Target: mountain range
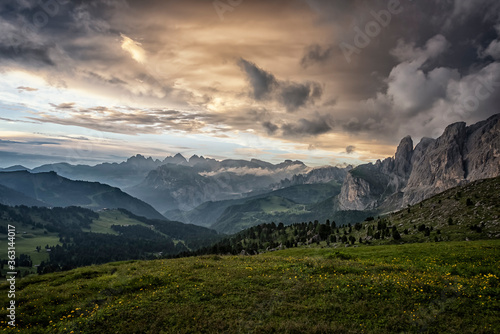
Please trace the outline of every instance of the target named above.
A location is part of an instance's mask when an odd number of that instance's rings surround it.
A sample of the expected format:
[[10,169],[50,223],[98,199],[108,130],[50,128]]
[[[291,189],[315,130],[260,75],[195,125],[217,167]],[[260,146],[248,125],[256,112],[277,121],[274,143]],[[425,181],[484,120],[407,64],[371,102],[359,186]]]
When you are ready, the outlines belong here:
[[143,157],[140,153],[121,163],[107,163],[91,166],[61,163],[45,165],[29,170],[22,166],[12,166],[0,172],[0,203],[13,205],[17,204],[55,206],[77,205],[94,209],[105,208],[124,208],[136,214],[152,218],[165,218],[212,228],[223,233],[233,233],[245,228],[266,222],[282,222],[286,225],[302,221],[321,219],[335,219],[339,225],[360,221],[369,216],[396,210],[419,202],[445,190],[476,180],[500,176],[500,113],[468,127],[463,121],[449,125],[438,139],[422,138],[415,147],[412,138],[408,136],[402,139],[393,157],[357,166],[311,168],[299,161],[287,160],[276,165],[260,160],[217,160],[195,155],[187,159],[179,153],[161,160]]
[[49,207],[59,207],[78,206],[95,210],[107,208],[126,208],[133,213],[142,216],[153,219],[165,219],[161,214],[148,204],[123,192],[120,189],[96,182],[76,181],[71,180],[58,175],[54,172],[38,173],[33,173],[26,171],[17,171],[13,172],[0,172],[0,200],[1,204]]

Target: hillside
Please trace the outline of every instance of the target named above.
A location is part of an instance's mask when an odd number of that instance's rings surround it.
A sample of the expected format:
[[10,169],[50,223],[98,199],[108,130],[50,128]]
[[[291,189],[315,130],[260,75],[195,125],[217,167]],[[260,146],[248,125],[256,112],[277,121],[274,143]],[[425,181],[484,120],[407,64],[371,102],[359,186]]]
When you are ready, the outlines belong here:
[[[311,220],[290,225],[274,223],[267,223],[244,230],[232,236],[227,237],[211,247],[197,252],[196,254],[230,253],[237,254],[242,252],[252,254],[282,247],[297,247],[303,245],[317,244],[322,246],[339,247],[371,245],[473,240],[500,238],[500,177],[478,181],[448,190],[418,204],[396,212],[380,216],[376,218],[363,211],[358,213],[360,218],[355,224],[340,225],[335,222],[339,214],[344,214],[342,221],[356,217],[352,211],[335,211],[329,220]],[[336,205],[330,201],[326,201],[325,206]]]
[[[207,227],[211,227],[222,233],[229,233],[253,226],[263,222],[269,222],[275,220],[282,220],[285,222],[291,222],[302,219],[294,211],[302,212],[309,217],[310,211],[303,209],[313,204],[324,201],[331,197],[336,196],[340,191],[340,184],[333,182],[329,183],[305,184],[292,186],[277,190],[243,198],[223,201],[208,201],[189,211],[174,210],[165,212],[164,215],[170,219]],[[271,208],[267,206],[254,205],[253,202],[261,200],[272,196],[281,198],[280,202],[289,202],[287,210],[284,210],[285,206],[280,206],[279,211],[279,216],[276,216]],[[240,220],[245,215],[245,221]]]
[[47,206],[47,204],[30,197],[22,193],[7,187],[0,185],[0,203],[13,206],[17,205],[38,206]]
[[[267,333],[458,333],[498,333],[500,321],[499,313],[500,271],[498,267],[500,244],[498,240],[485,241],[438,243],[349,248],[341,252],[330,249],[292,249],[255,256],[208,256],[166,260],[120,262],[19,279],[16,283],[16,324],[23,333],[195,333],[239,333],[244,332]],[[0,304],[7,305],[8,285],[3,281],[0,286]],[[2,324],[6,322],[7,311],[4,306],[0,312]]]
[[[26,261],[18,266],[25,267],[22,271],[32,271],[47,272],[106,262],[122,260],[155,258],[160,255],[168,256],[209,245],[220,238],[215,231],[198,226],[163,220],[152,220],[137,216],[123,209],[115,210],[104,210],[97,212],[78,207],[58,208],[28,207],[24,206],[14,207],[0,205],[0,248],[7,249],[7,223],[16,227],[16,254],[18,258],[25,257]],[[1,252],[0,260],[6,260],[7,252]]]
[[31,173],[27,171],[18,171],[16,172],[0,172],[0,184],[24,195],[27,201],[17,201],[13,203],[9,200],[5,200],[0,203],[5,204],[41,205],[41,202],[46,204],[42,206],[57,207],[78,206],[95,210],[107,208],[124,208],[138,215],[153,219],[164,219],[164,217],[152,207],[148,204],[123,192],[120,189],[96,182],[75,181],[59,176],[55,172],[39,173]]
[[93,166],[83,165],[74,165],[66,163],[58,163],[42,165],[32,170],[33,173],[49,172],[53,171],[62,176],[74,180],[79,180],[104,183],[116,187],[129,187],[138,183],[152,170],[164,164],[159,160],[153,160],[151,157],[147,158],[139,154],[137,154],[120,163],[104,163]]

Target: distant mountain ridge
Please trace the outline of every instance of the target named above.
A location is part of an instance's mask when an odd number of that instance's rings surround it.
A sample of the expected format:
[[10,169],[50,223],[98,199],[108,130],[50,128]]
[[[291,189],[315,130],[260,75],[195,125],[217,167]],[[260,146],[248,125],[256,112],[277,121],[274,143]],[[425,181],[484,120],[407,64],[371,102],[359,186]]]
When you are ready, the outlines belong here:
[[303,163],[288,160],[280,164],[267,166],[263,161],[227,160],[216,162],[209,158],[202,162],[197,162],[194,166],[169,164],[161,166],[150,172],[144,180],[136,186],[124,189],[129,193],[149,203],[160,212],[179,209],[184,210],[190,210],[207,201],[216,201],[241,198],[251,195],[255,191],[263,191],[267,192],[271,190],[271,185],[286,177],[308,169]]
[[296,174],[290,179],[286,178],[279,183],[273,186],[274,189],[280,189],[292,186],[298,185],[309,184],[328,183],[333,181],[337,183],[342,184],[346,176],[348,171],[354,168],[350,165],[345,168],[330,166],[316,168],[304,174]]
[[29,171],[30,169],[21,165],[15,165],[5,168],[0,168],[0,171],[6,171],[4,172],[13,171]]
[[[286,224],[297,221],[321,218],[331,218],[334,208],[325,204],[319,209],[318,204],[335,197],[340,191],[340,185],[327,183],[297,185],[268,192],[244,198],[220,201],[208,201],[189,211],[174,210],[163,213],[168,219],[185,222],[213,228],[222,233],[229,233],[241,230],[243,228],[253,226],[260,222],[281,221]],[[275,203],[271,205],[255,205],[255,203],[266,203],[266,201]]]
[[[336,184],[342,184],[347,169],[335,167],[324,167],[316,169],[312,169],[300,161],[286,160],[280,163],[275,164],[257,159],[244,160],[232,159],[218,160],[201,156],[194,155],[187,159],[181,153],[160,160],[138,154],[120,163],[104,163],[93,166],[62,163],[48,164],[32,169],[32,173],[55,172],[61,176],[69,179],[103,183],[118,187],[130,194],[150,204],[157,210],[161,212],[175,210],[190,210],[205,202],[242,198],[267,193],[271,191],[286,188],[292,185],[327,183],[334,180]],[[15,170],[22,168],[14,166],[9,168]]]
[[221,161],[194,156],[187,160],[178,160],[182,157],[178,155],[176,160],[179,164],[165,164],[149,172],[145,179],[138,185],[124,189],[126,192],[147,202],[161,212],[172,210],[190,210],[207,201],[217,201],[242,198],[253,195],[257,192],[268,192],[272,190],[272,185],[279,181],[296,174],[304,172],[310,169],[303,162],[287,160],[277,165],[254,159],[249,161],[229,159]]
[[[192,167],[195,172],[204,173],[231,172],[241,174],[254,171],[261,171],[261,174],[266,171],[272,171],[276,172],[286,169],[296,169],[297,174],[305,171],[309,168],[302,162],[298,161],[286,160],[282,163],[274,164],[256,159],[246,160],[227,159],[219,161],[215,159],[194,155],[187,159],[179,153],[175,155],[167,157],[163,160],[148,158],[140,154],[135,155],[120,163],[104,163],[93,166],[83,165],[73,165],[66,163],[58,163],[42,165],[31,170],[33,173],[48,172],[54,171],[59,175],[74,180],[80,180],[105,183],[114,186],[122,188],[132,187],[140,183],[147,177],[150,172],[162,166],[169,165]],[[0,171],[30,170],[22,166],[13,166]],[[290,173],[284,173],[282,177],[277,175],[274,179],[279,179],[287,177],[291,177]]]
[[424,138],[413,149],[413,142],[409,136],[402,139],[394,157],[368,164],[358,166],[349,172],[343,184],[339,199],[340,206],[345,210],[357,210],[378,209],[388,211],[417,203],[445,190],[476,180],[500,176],[500,114],[496,114],[484,121],[468,126],[463,121],[449,125],[438,139]]
[[96,182],[75,181],[59,176],[55,172],[39,173],[31,173],[27,171],[17,171],[13,172],[0,172],[0,186],[7,194],[3,193],[0,197],[0,203],[8,205],[17,205],[59,207],[78,206],[95,210],[107,208],[124,208],[139,216],[154,219],[166,219],[161,214],[148,204],[123,192],[120,189]]

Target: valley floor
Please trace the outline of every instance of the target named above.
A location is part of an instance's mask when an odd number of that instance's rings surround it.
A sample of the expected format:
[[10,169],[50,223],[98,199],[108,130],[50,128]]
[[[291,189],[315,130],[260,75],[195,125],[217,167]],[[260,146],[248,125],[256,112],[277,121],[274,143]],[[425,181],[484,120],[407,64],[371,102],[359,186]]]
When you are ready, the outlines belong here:
[[31,276],[17,280],[16,303],[16,328],[7,328],[7,283],[0,284],[0,319],[3,330],[28,333],[227,333],[500,333],[500,240],[483,241],[427,243],[349,248],[338,250],[331,248],[296,248],[253,256],[207,256],[164,260],[123,262],[80,268],[66,272]]

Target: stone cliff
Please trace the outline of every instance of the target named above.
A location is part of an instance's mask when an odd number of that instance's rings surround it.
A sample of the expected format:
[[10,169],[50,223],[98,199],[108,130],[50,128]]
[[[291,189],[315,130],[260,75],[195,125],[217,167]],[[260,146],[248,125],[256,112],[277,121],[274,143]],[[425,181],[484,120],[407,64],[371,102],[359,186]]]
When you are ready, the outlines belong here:
[[500,175],[500,113],[486,120],[467,127],[465,123],[460,122],[449,125],[438,139],[423,138],[413,150],[413,142],[409,136],[403,138],[394,157],[368,164],[358,166],[349,172],[343,184],[341,193],[339,197],[340,206],[345,210],[362,210],[373,209],[390,210],[417,203],[426,198],[455,186],[479,179],[494,177]]

